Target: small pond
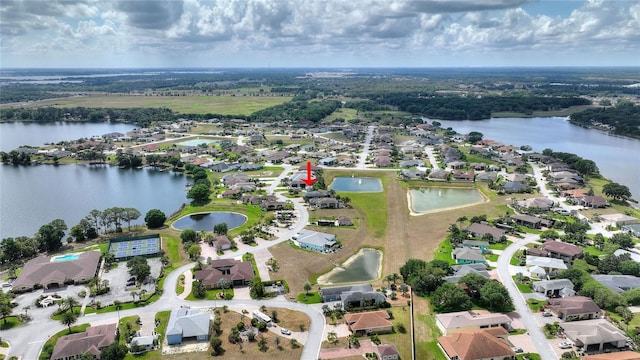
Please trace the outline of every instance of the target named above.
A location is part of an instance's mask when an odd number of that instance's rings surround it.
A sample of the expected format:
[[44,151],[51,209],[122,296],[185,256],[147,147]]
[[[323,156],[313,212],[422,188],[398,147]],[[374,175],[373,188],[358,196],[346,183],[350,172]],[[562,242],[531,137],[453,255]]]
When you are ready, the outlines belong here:
[[321,276],[317,280],[319,284],[330,284],[371,281],[379,277],[379,273],[381,268],[382,253],[378,250],[368,248],[364,248],[354,255],[345,261],[342,265],[335,268],[328,273]]
[[484,197],[478,189],[448,188],[421,188],[419,189],[413,189],[409,190],[409,202],[410,210],[415,213],[427,213],[437,211],[445,210],[472,205],[486,201]]
[[381,180],[377,178],[365,177],[336,177],[328,188],[337,192],[382,192],[383,188]]
[[177,229],[182,230],[190,228],[196,231],[213,231],[214,226],[222,223],[226,223],[229,230],[230,229],[235,228],[242,225],[247,221],[247,217],[242,214],[231,212],[211,212],[207,213],[201,213],[188,215],[181,218],[174,222],[172,226]]
[[217,144],[221,142],[219,140],[209,139],[191,139],[193,140],[189,140],[177,143],[177,145],[184,146],[197,146],[201,144],[207,144],[205,145],[213,144]]

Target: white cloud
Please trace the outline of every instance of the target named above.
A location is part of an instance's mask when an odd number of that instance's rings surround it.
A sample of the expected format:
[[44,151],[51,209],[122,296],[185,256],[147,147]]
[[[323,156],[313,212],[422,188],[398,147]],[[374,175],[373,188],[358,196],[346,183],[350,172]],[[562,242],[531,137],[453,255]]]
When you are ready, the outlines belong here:
[[[449,56],[462,64],[458,54],[478,54],[490,58],[489,53],[517,57],[519,52],[530,55],[532,49],[548,52],[587,51],[605,56],[612,52],[625,54],[628,64],[640,50],[640,1],[588,1],[564,18],[553,14],[531,15],[521,8],[525,0],[431,0],[411,1],[389,0],[256,0],[112,1],[92,1],[1,1],[0,8],[3,57],[16,66],[27,55],[37,50],[54,56],[56,51],[72,49],[78,54],[78,65],[91,66],[89,54],[114,53],[125,54],[129,52],[141,56],[166,57],[168,62],[184,60],[183,66],[206,64],[213,53],[233,67],[235,58],[245,62],[257,55],[282,59],[295,66],[310,65],[308,59],[317,59],[320,65],[330,58],[333,64],[337,56],[353,61],[357,59],[378,59],[381,64],[415,65],[402,62],[403,56],[413,59],[428,55]],[[607,61],[614,66],[619,59],[612,58]],[[182,60],[177,60],[175,53],[179,52]]]

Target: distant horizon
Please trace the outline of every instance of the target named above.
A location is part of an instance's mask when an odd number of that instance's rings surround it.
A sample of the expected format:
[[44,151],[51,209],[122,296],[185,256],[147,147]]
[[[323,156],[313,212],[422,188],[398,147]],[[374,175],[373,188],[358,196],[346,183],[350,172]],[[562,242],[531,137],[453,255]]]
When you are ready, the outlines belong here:
[[104,70],[132,70],[155,69],[167,69],[178,70],[191,69],[206,70],[229,69],[300,69],[321,70],[325,69],[338,70],[369,69],[640,69],[640,65],[576,65],[572,66],[562,65],[541,65],[519,66],[495,66],[487,65],[485,66],[383,66],[336,66],[318,67],[310,66],[306,67],[300,66],[288,66],[254,67],[250,66],[236,67],[226,66],[212,67],[203,67],[199,66],[189,67],[174,66],[160,67],[57,67],[0,67],[0,72],[7,70]]

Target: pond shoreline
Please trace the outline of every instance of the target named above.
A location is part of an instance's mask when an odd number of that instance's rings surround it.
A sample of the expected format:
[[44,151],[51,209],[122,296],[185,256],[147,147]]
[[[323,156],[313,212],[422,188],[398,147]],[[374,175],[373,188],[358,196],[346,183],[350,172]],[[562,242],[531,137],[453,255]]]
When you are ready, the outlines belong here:
[[[318,285],[327,285],[346,284],[353,283],[370,282],[380,278],[382,272],[382,268],[383,252],[380,250],[372,248],[363,248],[351,256],[341,264],[339,266],[335,266],[332,270],[319,276],[317,280]],[[378,252],[380,255],[378,263],[378,268],[376,278],[369,280],[365,281],[343,282],[336,283],[336,282],[327,281],[331,276],[339,272],[345,271],[344,267],[348,266],[356,260],[360,256],[364,256],[364,252],[369,250]]]
[[[474,206],[480,204],[489,202],[490,200],[483,192],[474,187],[470,188],[471,189],[476,189],[483,199],[484,200],[468,204],[453,206],[442,208],[424,211],[420,212],[415,210],[412,205],[413,203],[413,199],[410,191],[415,189],[407,189],[407,201],[409,212],[411,216],[419,216],[424,215],[453,210]],[[433,188],[462,189],[457,187],[444,187],[441,186],[437,187],[429,187]]]

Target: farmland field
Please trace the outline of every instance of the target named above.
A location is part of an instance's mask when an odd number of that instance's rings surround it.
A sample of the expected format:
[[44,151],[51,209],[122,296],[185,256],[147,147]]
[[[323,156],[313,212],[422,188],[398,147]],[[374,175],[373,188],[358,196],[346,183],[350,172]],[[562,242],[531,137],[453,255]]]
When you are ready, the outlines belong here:
[[29,103],[27,106],[34,107],[52,106],[57,107],[98,107],[121,108],[144,107],[158,108],[163,107],[169,108],[178,113],[184,113],[232,115],[249,115],[256,111],[280,104],[290,100],[290,97],[262,96],[152,96],[130,95],[107,95],[101,94],[76,97],[51,99]]

